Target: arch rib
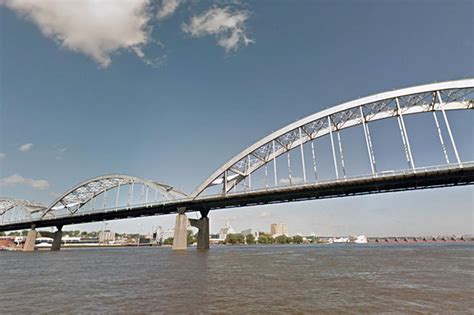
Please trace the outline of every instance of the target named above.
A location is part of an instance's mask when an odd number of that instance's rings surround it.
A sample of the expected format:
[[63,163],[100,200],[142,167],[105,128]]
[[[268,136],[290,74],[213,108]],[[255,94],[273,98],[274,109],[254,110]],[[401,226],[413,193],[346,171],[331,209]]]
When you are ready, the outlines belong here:
[[[439,111],[463,109],[474,109],[474,103],[472,99],[464,99],[465,95],[474,92],[474,78],[443,82],[410,87],[376,94],[341,104],[316,113],[294,122],[263,138],[239,153],[218,169],[201,184],[190,196],[197,197],[209,187],[224,182],[223,173],[229,171],[239,175],[236,179],[226,185],[228,191],[253,172],[282,154],[300,145],[325,135],[334,130],[340,130],[368,122],[387,118],[432,111]],[[448,95],[440,102],[435,104],[433,100],[433,93],[439,93],[444,92]],[[245,158],[250,155],[259,157],[254,164],[247,168]],[[299,127],[305,133],[300,138]],[[400,103],[400,111],[397,110],[397,99]],[[328,122],[332,120],[333,130]]]
[[[136,183],[143,185],[161,192],[162,194],[173,198],[171,199],[188,197],[185,193],[180,191],[173,187],[168,185],[133,176],[118,174],[114,174],[95,177],[84,181],[71,188],[55,200],[44,212],[42,217],[43,217],[50,212],[59,209],[68,209],[76,206],[75,212],[85,204],[97,197],[97,196],[105,193],[110,190],[115,188],[119,189],[121,186],[130,184],[132,186]],[[116,205],[118,201],[116,198]]]

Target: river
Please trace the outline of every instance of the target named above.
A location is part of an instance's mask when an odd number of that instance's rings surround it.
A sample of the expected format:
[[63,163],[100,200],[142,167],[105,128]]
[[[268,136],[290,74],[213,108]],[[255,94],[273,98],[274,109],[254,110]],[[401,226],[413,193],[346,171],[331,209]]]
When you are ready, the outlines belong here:
[[167,248],[152,247],[146,248],[67,249],[58,252],[38,251],[33,253],[13,252],[0,252],[0,314],[48,313],[119,313],[123,314],[138,313],[233,313],[237,314],[348,313],[470,313],[474,308],[474,247],[471,242],[445,244],[383,245],[302,245],[280,246],[220,246],[211,248],[208,252],[198,252],[194,247],[178,254]]

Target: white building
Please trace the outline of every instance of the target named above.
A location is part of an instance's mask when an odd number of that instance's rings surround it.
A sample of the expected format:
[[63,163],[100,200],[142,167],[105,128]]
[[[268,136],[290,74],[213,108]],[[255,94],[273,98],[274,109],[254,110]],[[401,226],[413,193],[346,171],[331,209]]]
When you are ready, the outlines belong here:
[[254,231],[253,229],[248,229],[244,230],[240,233],[244,236],[250,235],[250,234],[254,236],[255,240],[259,240],[258,239],[259,234],[258,231]]
[[219,234],[219,239],[224,240],[225,240],[228,234],[235,234],[235,230],[231,227],[227,219],[226,221],[226,225],[225,227],[220,229]]
[[114,242],[116,237],[116,234],[113,232],[109,230],[105,230],[100,232],[99,233],[99,243],[105,243]]

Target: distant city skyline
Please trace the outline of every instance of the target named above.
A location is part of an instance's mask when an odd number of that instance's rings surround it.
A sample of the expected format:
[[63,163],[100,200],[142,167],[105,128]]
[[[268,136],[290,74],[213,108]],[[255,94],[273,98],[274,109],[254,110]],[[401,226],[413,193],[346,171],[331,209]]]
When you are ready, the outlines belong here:
[[[220,165],[249,145],[273,131],[300,118],[334,105],[366,95],[418,84],[474,77],[472,3],[464,1],[422,3],[365,1],[341,3],[324,1],[263,3],[257,2],[180,2],[175,6],[150,6],[148,1],[131,2],[98,21],[93,11],[105,8],[77,5],[73,20],[67,6],[36,2],[0,1],[0,14],[2,21],[0,59],[2,63],[0,89],[0,196],[35,200],[47,205],[69,188],[85,179],[104,174],[123,173],[168,183],[190,193]],[[292,234],[341,235],[407,235],[468,234],[474,231],[474,189],[469,186],[413,192],[405,192],[212,211],[210,215],[211,232],[216,234],[228,219],[237,231],[248,229],[265,230],[273,222],[285,222]],[[462,157],[474,161],[472,113],[449,112]],[[173,227],[175,218],[171,215],[109,222],[108,228],[118,232],[136,232],[156,226]],[[439,147],[425,149],[424,143],[437,141],[434,133],[428,138],[415,119],[407,119],[408,131],[418,131],[422,135],[414,141],[415,158],[423,156],[421,163],[434,164],[441,155]],[[374,127],[375,145],[383,152],[393,142],[400,140],[395,128],[382,128]],[[67,226],[64,229],[99,230],[102,222],[87,225]],[[384,166],[404,164],[405,160],[396,157]],[[344,137],[346,147],[350,152],[356,145]],[[355,157],[350,163],[358,166],[366,161]],[[433,16],[443,16],[443,23],[433,23]],[[85,20],[89,21],[92,31],[82,26]],[[460,137],[467,130],[470,136]]]

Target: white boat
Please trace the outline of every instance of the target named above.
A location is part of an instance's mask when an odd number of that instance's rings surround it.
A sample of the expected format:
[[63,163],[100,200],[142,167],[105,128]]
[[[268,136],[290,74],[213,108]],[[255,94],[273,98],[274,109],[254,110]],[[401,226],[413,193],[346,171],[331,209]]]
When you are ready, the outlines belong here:
[[342,237],[338,238],[335,238],[333,241],[333,243],[349,243],[350,241],[350,239],[346,237]]
[[52,248],[53,238],[45,237],[40,237],[36,239],[35,243],[35,247],[38,248]]
[[364,235],[358,235],[355,241],[353,242],[359,244],[363,244],[368,243],[368,240],[366,236]]

